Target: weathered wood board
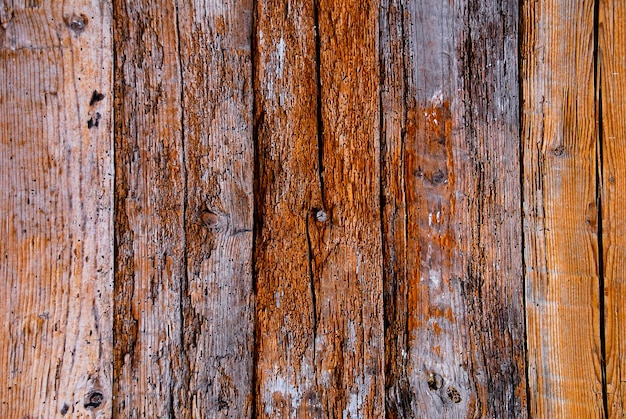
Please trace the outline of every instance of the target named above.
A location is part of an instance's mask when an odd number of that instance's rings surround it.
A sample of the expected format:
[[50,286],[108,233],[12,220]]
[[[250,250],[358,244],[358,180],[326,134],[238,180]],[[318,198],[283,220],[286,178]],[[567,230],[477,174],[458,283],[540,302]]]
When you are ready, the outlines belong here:
[[619,1],[421,0],[166,0],[157,4],[146,0],[0,0],[0,291],[4,292],[0,357],[0,416],[12,418],[85,417],[342,417],[346,418],[495,417],[622,417],[625,407],[622,298],[626,161],[623,88],[626,80],[626,6]]
[[111,9],[109,4],[93,1],[44,2],[33,1],[0,2],[0,212],[2,219],[0,230],[0,292],[4,299],[1,310],[0,387],[0,416],[4,418],[50,418],[64,415],[110,417],[112,385],[112,303],[113,247],[112,199],[113,159],[111,143],[112,99],[111,72]]
[[477,2],[403,1],[386,0],[381,13],[382,104],[383,108],[382,139],[383,166],[382,197],[385,264],[385,288],[387,363],[387,409],[391,417],[420,417],[423,411],[446,417],[524,417],[526,398],[520,192],[518,63],[517,59],[518,3],[502,1]]
[[522,20],[523,45],[521,52],[522,59],[523,125],[523,188],[528,366],[530,396],[529,405],[531,417],[601,417],[604,413],[603,401],[598,238],[597,176],[598,136],[596,121],[594,62],[594,1],[572,2],[542,1],[524,4]]

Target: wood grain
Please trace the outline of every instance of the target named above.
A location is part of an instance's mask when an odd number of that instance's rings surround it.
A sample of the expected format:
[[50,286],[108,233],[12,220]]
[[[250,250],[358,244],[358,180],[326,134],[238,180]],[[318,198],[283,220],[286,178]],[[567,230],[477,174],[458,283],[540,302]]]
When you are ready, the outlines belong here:
[[604,416],[601,362],[598,248],[598,221],[596,196],[597,180],[597,131],[595,123],[594,50],[594,1],[571,2],[547,1],[525,3],[522,9],[522,86],[524,98],[523,127],[524,185],[524,220],[528,365],[531,417],[600,417]]
[[599,85],[601,141],[600,163],[602,237],[604,288],[604,314],[606,358],[606,381],[607,417],[613,418],[622,417],[626,414],[626,367],[624,337],[626,333],[626,315],[623,309],[623,298],[626,292],[624,265],[626,261],[626,223],[624,215],[624,203],[626,199],[626,123],[625,119],[626,103],[623,98],[623,93],[626,89],[626,59],[623,52],[626,45],[626,4],[618,1],[600,1],[599,6],[598,47],[598,77]]
[[145,2],[119,2],[115,4],[117,58],[116,63],[116,110],[120,116],[116,121],[116,204],[117,250],[115,330],[116,415],[138,417],[218,417],[251,415],[252,403],[253,316],[252,279],[252,175],[253,171],[251,38],[252,10],[250,2],[165,3],[158,9]]
[[317,319],[315,279],[312,264],[310,229],[317,222],[316,213],[323,208],[318,161],[317,91],[315,9],[312,2],[263,1],[256,2],[255,61],[255,128],[257,175],[255,186],[257,228],[255,254],[257,327],[256,338],[256,415],[260,417],[316,417],[322,414],[316,359]]
[[187,282],[185,219],[185,201],[186,179],[182,127],[181,74],[176,17],[176,4],[172,1],[164,2],[157,8],[147,1],[117,1],[113,2],[114,18],[114,39],[116,50],[114,74],[115,86],[115,242],[116,246],[114,328],[114,417],[147,417],[188,416],[192,406],[189,401],[190,364],[183,349],[185,344],[183,307]]
[[0,3],[0,208],[2,223],[0,230],[0,290],[5,300],[1,310],[0,381],[0,416],[4,418],[77,417],[110,417],[112,389],[112,227],[111,70],[111,12],[108,4],[95,1],[68,1],[62,2],[17,1]]
[[377,5],[358,2],[321,2],[313,7],[309,4],[260,2],[257,11],[257,127],[259,219],[256,261],[258,302],[258,414],[262,416],[303,417],[333,416],[356,417],[376,417],[383,414],[383,362],[379,194],[378,117]]
[[316,361],[318,381],[321,386],[321,402],[326,415],[349,417],[381,417],[384,412],[384,345],[382,291],[382,257],[380,215],[380,175],[379,130],[380,118],[378,40],[379,33],[378,18],[379,2],[320,0],[318,5],[320,104],[322,198],[327,220],[317,217],[318,223],[311,225],[312,270],[316,285],[317,328]]
[[251,42],[252,38],[252,1],[232,0],[228,1],[180,2],[178,8],[183,95],[182,99],[184,152],[186,180],[185,210],[186,256],[187,276],[183,291],[183,346],[180,350],[188,360],[190,373],[187,400],[191,417],[248,417],[252,414],[253,346],[254,314],[252,280],[253,178],[254,171],[252,76]]
[[381,55],[384,70],[382,99],[383,113],[382,141],[383,163],[383,230],[384,234],[387,365],[387,413],[392,417],[420,417],[420,412],[455,417],[524,417],[525,398],[524,343],[519,160],[519,139],[517,73],[517,5],[513,2],[484,2],[392,1],[383,1]]

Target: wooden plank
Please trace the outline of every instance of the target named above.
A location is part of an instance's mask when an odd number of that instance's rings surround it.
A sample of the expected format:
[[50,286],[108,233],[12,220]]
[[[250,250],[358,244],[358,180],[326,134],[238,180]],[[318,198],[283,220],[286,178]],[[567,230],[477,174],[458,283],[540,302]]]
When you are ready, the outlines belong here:
[[382,417],[384,410],[384,341],[382,295],[382,246],[381,241],[379,128],[380,123],[378,38],[379,34],[378,16],[379,2],[320,0],[318,6],[320,101],[321,158],[323,217],[316,216],[318,222],[311,225],[312,270],[316,285],[317,331],[316,350],[316,367],[323,411],[330,416],[357,417]]
[[598,223],[596,199],[596,176],[597,131],[595,126],[594,73],[594,1],[567,2],[546,0],[532,3],[524,2],[522,9],[522,87],[525,100],[523,111],[524,201],[524,221],[528,365],[531,417],[600,417],[604,415],[602,386],[598,260]]
[[182,2],[178,5],[183,92],[183,119],[186,180],[186,205],[185,214],[187,282],[183,290],[184,345],[180,350],[188,360],[190,373],[187,404],[193,417],[250,417],[252,412],[253,346],[254,317],[252,271],[253,185],[254,161],[252,99],[252,0],[215,1],[194,3]]
[[256,251],[258,334],[258,389],[257,414],[261,416],[302,417],[316,416],[379,417],[383,414],[383,341],[382,328],[380,220],[379,208],[377,12],[378,5],[353,1],[337,2],[322,1],[313,6],[304,2],[281,4],[263,0],[257,7],[256,107],[257,145],[259,172],[258,189],[258,227]]
[[601,175],[601,215],[604,287],[604,313],[606,360],[606,381],[607,417],[624,417],[626,410],[626,350],[623,338],[626,334],[626,315],[623,310],[623,297],[626,293],[626,278],[624,268],[626,260],[626,223],[624,215],[624,203],[626,199],[626,124],[624,118],[626,106],[622,93],[626,91],[626,59],[623,52],[626,45],[626,4],[619,1],[602,0],[599,5],[598,47],[599,51],[598,74],[600,85],[601,149],[600,153]]
[[390,417],[419,417],[419,412],[452,417],[525,417],[525,390],[520,188],[517,64],[518,8],[516,2],[387,1],[383,2],[381,56],[385,71],[383,79],[383,140],[383,213],[385,264],[385,299],[387,331],[387,412]]
[[189,390],[190,365],[183,350],[185,341],[182,308],[187,279],[185,256],[185,174],[182,131],[181,72],[176,21],[175,1],[167,1],[154,8],[150,1],[131,1],[117,0],[113,2],[115,55],[114,79],[115,83],[115,233],[116,256],[115,267],[114,306],[114,416],[119,417],[149,417],[188,416],[191,409]]
[[255,124],[258,173],[255,186],[257,213],[255,256],[257,325],[256,342],[257,362],[256,415],[260,417],[315,417],[323,413],[318,387],[315,345],[317,316],[313,273],[311,269],[311,226],[316,222],[316,209],[323,209],[318,163],[317,90],[315,12],[313,2],[288,2],[265,0],[256,2],[255,62]]
[[97,1],[34,1],[0,2],[0,170],[0,213],[3,219],[0,229],[0,290],[5,299],[1,312],[0,378],[0,416],[5,418],[76,417],[107,417],[111,415],[112,377],[112,218],[111,79],[111,13],[108,4]]

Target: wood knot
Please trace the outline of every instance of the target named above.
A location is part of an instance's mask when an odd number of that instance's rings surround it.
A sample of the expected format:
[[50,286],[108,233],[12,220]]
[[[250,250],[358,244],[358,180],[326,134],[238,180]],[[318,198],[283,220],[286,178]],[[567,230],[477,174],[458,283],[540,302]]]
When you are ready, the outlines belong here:
[[200,213],[200,219],[203,225],[208,228],[212,230],[216,230],[221,231],[227,228],[228,223],[226,215],[206,209]]
[[462,399],[458,390],[454,387],[451,386],[447,388],[447,395],[449,399],[453,402],[459,404],[462,400]]
[[94,391],[88,395],[88,400],[84,405],[85,408],[98,408],[102,403],[104,399],[104,398],[103,394],[99,391]]
[[560,157],[564,155],[565,151],[565,147],[563,145],[559,145],[553,149],[552,152],[555,156]]
[[440,170],[439,170],[432,174],[431,181],[435,184],[437,185],[446,184],[448,181],[446,173]]
[[431,372],[428,376],[427,383],[430,390],[437,390],[441,388],[443,384],[443,379],[439,374]]

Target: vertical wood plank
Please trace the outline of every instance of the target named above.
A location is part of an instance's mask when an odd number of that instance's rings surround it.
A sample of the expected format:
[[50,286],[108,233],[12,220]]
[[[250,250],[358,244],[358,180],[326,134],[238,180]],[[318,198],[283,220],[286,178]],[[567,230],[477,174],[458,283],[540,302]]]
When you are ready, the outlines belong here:
[[524,2],[522,10],[522,88],[525,101],[523,111],[524,199],[524,223],[526,282],[526,306],[528,334],[528,367],[530,395],[530,412],[533,417],[600,417],[604,416],[602,387],[598,261],[598,223],[596,199],[596,171],[597,133],[595,125],[594,76],[594,1],[566,2],[546,0],[537,2]]
[[377,5],[356,2],[282,3],[263,1],[257,6],[256,109],[257,145],[259,176],[257,185],[258,213],[256,256],[258,332],[258,392],[257,414],[262,416],[315,417],[321,415],[351,417],[380,417],[383,413],[383,337],[379,189],[378,125],[379,119],[377,35]]
[[525,409],[524,339],[519,160],[519,136],[517,70],[518,3],[510,1],[471,2],[405,1],[383,1],[381,57],[383,65],[383,213],[385,264],[385,295],[387,311],[387,414],[392,417],[419,417],[421,412],[456,417],[524,417]]
[[115,0],[113,4],[115,55],[114,77],[115,85],[115,241],[116,249],[114,299],[114,376],[114,417],[187,417],[192,407],[189,401],[189,362],[183,349],[185,340],[181,301],[186,290],[185,237],[185,175],[182,130],[181,69],[179,60],[175,2],[171,1],[162,2],[158,8],[152,2]]
[[312,269],[316,292],[317,337],[316,342],[316,367],[323,411],[330,416],[357,417],[381,417],[384,413],[384,343],[382,295],[382,259],[380,197],[380,117],[378,40],[379,34],[378,16],[379,2],[319,0],[318,7],[320,102],[320,138],[323,217],[317,217],[318,222],[311,225]]
[[315,213],[323,208],[318,163],[317,89],[315,11],[313,2],[262,0],[256,2],[255,95],[255,122],[257,161],[258,168],[255,188],[257,204],[257,227],[255,252],[257,332],[256,337],[257,364],[256,413],[259,417],[316,417],[324,412],[319,393],[316,365],[317,317],[315,279],[311,264],[312,256],[310,230],[317,221]]
[[407,113],[406,104],[407,88],[406,90],[407,60],[405,36],[406,2],[401,0],[382,0],[380,10],[380,43],[381,117],[380,138],[381,180],[381,212],[383,268],[383,288],[385,331],[385,393],[386,415],[391,418],[408,417],[412,408],[413,390],[409,382],[408,363],[409,334],[408,287],[407,259],[408,233],[405,170],[406,163],[404,155],[406,138],[405,133]]
[[623,98],[623,94],[626,90],[626,58],[623,51],[626,46],[626,4],[619,1],[601,0],[599,11],[599,53],[598,74],[600,82],[601,153],[601,203],[604,289],[606,368],[607,417],[623,417],[626,413],[626,348],[623,340],[626,335],[626,315],[623,310],[623,297],[626,293],[626,275],[624,269],[626,258],[626,223],[624,215],[624,203],[626,199],[626,124],[624,117],[626,110],[626,102]]
[[5,299],[1,309],[0,382],[0,417],[110,417],[112,389],[112,215],[111,80],[111,13],[109,4],[97,1],[26,1],[0,2],[0,170],[0,212],[2,219],[0,230],[0,290]]
[[248,417],[252,414],[253,344],[252,244],[254,149],[252,138],[252,0],[221,1],[205,0],[192,2],[180,2],[178,8],[183,91],[183,128],[186,175],[186,204],[185,213],[187,281],[183,289],[183,346],[180,350],[188,360],[190,373],[187,403],[192,417]]

